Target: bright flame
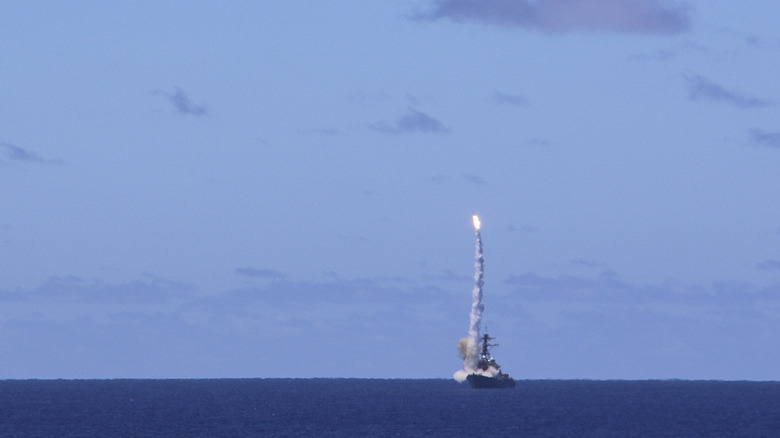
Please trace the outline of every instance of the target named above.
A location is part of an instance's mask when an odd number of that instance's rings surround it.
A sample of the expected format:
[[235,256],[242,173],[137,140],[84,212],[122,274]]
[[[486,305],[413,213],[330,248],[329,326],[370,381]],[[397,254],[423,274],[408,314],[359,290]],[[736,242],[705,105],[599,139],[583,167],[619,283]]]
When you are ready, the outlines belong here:
[[473,223],[475,230],[479,230],[481,226],[481,223],[479,218],[477,214],[473,214],[472,220],[473,218]]

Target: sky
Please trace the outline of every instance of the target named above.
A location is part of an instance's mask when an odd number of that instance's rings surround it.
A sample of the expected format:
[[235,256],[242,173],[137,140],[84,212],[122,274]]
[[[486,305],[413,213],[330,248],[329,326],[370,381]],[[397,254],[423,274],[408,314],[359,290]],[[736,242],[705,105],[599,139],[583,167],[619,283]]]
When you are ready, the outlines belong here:
[[780,34],[777,3],[767,0],[444,0],[231,2],[76,1],[0,2],[0,379],[291,377],[447,378],[461,366],[456,342],[468,332],[474,264],[473,211],[481,215],[485,265],[483,324],[500,345],[493,350],[504,371],[520,379],[780,379],[780,81]]

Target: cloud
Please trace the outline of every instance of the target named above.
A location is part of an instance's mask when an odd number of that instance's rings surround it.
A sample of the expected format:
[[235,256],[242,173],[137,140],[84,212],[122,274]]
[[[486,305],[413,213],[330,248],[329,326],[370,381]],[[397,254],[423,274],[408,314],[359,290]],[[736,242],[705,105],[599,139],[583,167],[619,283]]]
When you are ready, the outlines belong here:
[[311,129],[299,129],[297,132],[302,135],[319,136],[335,136],[340,133],[338,129],[334,128],[313,128]]
[[758,263],[756,266],[758,269],[765,270],[780,270],[780,261],[772,259]]
[[590,268],[604,268],[604,264],[597,262],[584,258],[576,258],[578,259],[573,259],[569,261],[574,265]]
[[622,281],[611,271],[605,271],[594,277],[586,276],[564,275],[553,277],[545,277],[531,272],[511,276],[504,282],[523,294],[526,299],[531,300],[542,299],[550,301],[562,300],[567,301],[581,299],[594,302],[605,300],[609,301],[622,299],[631,294],[632,286]]
[[74,276],[67,276],[63,277],[52,277],[34,291],[33,296],[39,299],[52,302],[60,302],[83,303],[89,305],[99,305],[120,304],[124,305],[135,304],[143,305],[152,304],[158,305],[189,297],[196,290],[193,286],[153,276],[148,276],[142,280],[137,280],[125,283],[109,284],[97,279],[87,280]]
[[686,87],[688,91],[690,100],[697,101],[713,101],[731,104],[741,108],[774,106],[774,102],[744,95],[734,91],[725,89],[725,88],[700,75],[686,76]]
[[283,279],[287,277],[284,274],[270,269],[258,269],[250,267],[243,267],[235,269],[234,273],[241,275],[255,278],[274,279]]
[[[327,377],[447,377],[459,365],[454,345],[467,328],[472,280],[467,273],[447,271],[422,281],[402,278],[335,278],[311,282],[282,279],[245,288],[207,292],[182,283],[154,277],[119,283],[56,276],[37,288],[0,291],[0,344],[13,353],[0,363],[0,375],[10,378]],[[725,282],[704,286],[667,281],[660,284],[631,284],[608,271],[590,276],[522,274],[492,284],[485,296],[487,323],[501,343],[500,361],[508,372],[522,373],[525,378],[657,378],[776,379],[780,355],[772,346],[780,330],[780,284],[760,287],[738,282]],[[440,359],[415,363],[419,350]],[[275,273],[270,270],[246,268],[248,273]],[[285,357],[284,367],[268,357]],[[377,356],[395,358],[378,364]],[[396,364],[414,363],[414,367],[400,367]],[[349,354],[348,364],[340,359]]]
[[660,49],[650,54],[642,54],[630,55],[629,58],[630,59],[638,61],[668,61],[676,57],[677,55],[675,52],[664,49]]
[[207,114],[206,106],[194,104],[190,99],[183,89],[177,87],[173,93],[171,93],[160,91],[155,92],[155,94],[163,94],[175,108],[177,112],[182,115],[186,115],[203,116]]
[[621,33],[672,34],[688,31],[689,25],[688,7],[683,4],[668,4],[658,0],[462,0],[434,0],[429,10],[416,12],[411,18],[420,21],[431,21],[445,18],[457,22],[474,22],[483,24],[536,29],[545,32],[597,31],[608,31]]
[[487,185],[487,183],[481,176],[474,174],[465,174],[461,176],[467,181],[472,184],[477,185]]
[[760,145],[777,148],[780,148],[780,132],[769,132],[756,128],[749,131],[750,136],[752,141]]
[[[462,310],[451,292],[426,283],[418,284],[395,278],[332,279],[315,282],[304,282],[285,279],[245,288],[222,291],[202,291],[185,284],[157,278],[117,283],[71,277],[53,277],[39,287],[23,290],[0,290],[0,344],[15,354],[0,363],[0,375],[7,378],[225,377],[254,376],[279,377],[433,377],[449,375],[450,363],[433,361],[408,369],[386,363],[377,368],[376,357],[380,354],[394,354],[399,363],[413,363],[417,350],[408,348],[409,339],[423,331],[427,335],[418,341],[419,347],[437,357],[452,356],[452,363],[457,364],[454,342],[440,342],[466,324],[455,317],[467,318],[467,310]],[[280,367],[278,361],[268,360],[270,352],[286,359],[287,363]],[[465,297],[469,294],[469,277],[463,277]],[[249,273],[274,274],[267,270],[248,268]],[[340,359],[348,351],[351,359],[347,365]],[[355,350],[354,345],[366,346]]]
[[[503,353],[501,362],[508,370],[516,350],[522,346],[522,357],[534,358],[524,362],[527,378],[558,376],[581,376],[587,378],[671,378],[776,380],[780,354],[772,347],[780,329],[780,284],[756,285],[738,281],[724,281],[707,284],[687,284],[671,279],[658,283],[633,283],[622,280],[610,271],[593,276],[521,274],[510,277],[502,288],[502,294],[490,294],[492,317],[509,326],[503,330],[523,334],[522,341],[504,335],[500,340],[509,353]],[[576,360],[575,366],[564,365],[564,360]],[[767,366],[746,365],[772,363]]]
[[32,151],[18,147],[8,143],[2,142],[0,145],[0,157],[4,156],[6,160],[32,163],[47,164],[52,164],[61,163],[61,160],[52,160],[43,158],[36,153]]
[[369,126],[376,131],[388,133],[414,133],[418,132],[437,133],[447,132],[448,130],[440,121],[425,113],[410,108],[408,113],[400,117],[393,123],[389,125],[383,122],[374,123]]
[[[624,281],[614,271],[606,270],[594,276],[582,275],[565,275],[545,276],[530,272],[508,277],[504,283],[516,294],[520,294],[528,305],[563,303],[567,306],[583,304],[590,306],[643,306],[658,305],[666,308],[708,306],[723,311],[739,307],[747,309],[764,309],[766,303],[780,303],[779,284],[760,286],[738,281],[719,281],[708,284],[686,284],[670,279],[657,284],[637,284]],[[756,265],[761,269],[780,269],[780,261],[770,260]],[[774,308],[770,312],[780,312],[780,307]]]
[[450,270],[445,270],[437,274],[429,274],[424,276],[426,280],[434,281],[451,282],[455,283],[468,284],[472,279],[471,275],[461,274],[456,274]]
[[503,104],[517,105],[519,106],[528,104],[526,97],[522,95],[509,94],[496,91],[493,95],[493,100],[498,103]]
[[519,232],[520,233],[528,233],[532,234],[541,232],[541,227],[532,225],[526,225],[516,226],[511,224],[507,226],[507,231],[511,233]]
[[547,139],[535,137],[536,138],[531,138],[526,141],[527,144],[535,146],[548,146],[553,145],[551,141]]

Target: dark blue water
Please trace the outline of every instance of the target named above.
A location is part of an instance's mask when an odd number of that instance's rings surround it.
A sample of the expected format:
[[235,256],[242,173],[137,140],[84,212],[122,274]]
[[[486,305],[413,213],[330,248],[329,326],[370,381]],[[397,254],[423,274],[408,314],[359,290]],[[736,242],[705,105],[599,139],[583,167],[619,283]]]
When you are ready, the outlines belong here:
[[218,379],[214,380],[112,380],[0,381],[0,437],[284,437],[307,436],[355,437],[447,437],[470,436],[501,437],[780,437],[780,382],[640,381],[520,381],[515,390],[474,390],[449,380],[283,379]]

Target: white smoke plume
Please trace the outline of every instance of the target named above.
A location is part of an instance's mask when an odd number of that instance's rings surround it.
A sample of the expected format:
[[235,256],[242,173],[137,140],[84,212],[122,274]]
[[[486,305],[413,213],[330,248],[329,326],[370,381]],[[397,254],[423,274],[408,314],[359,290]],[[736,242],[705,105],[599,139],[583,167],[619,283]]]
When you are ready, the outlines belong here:
[[475,250],[475,263],[474,286],[472,293],[472,303],[470,315],[470,323],[468,337],[460,339],[458,346],[460,354],[463,359],[463,370],[456,371],[453,376],[457,381],[461,382],[465,380],[467,375],[474,372],[477,368],[479,352],[478,349],[478,341],[480,334],[480,329],[482,314],[484,307],[482,303],[483,291],[483,273],[484,263],[480,231],[481,223],[478,216],[474,213],[473,218],[473,223],[475,230],[476,243]]
[[470,315],[469,342],[469,347],[468,354],[464,359],[464,365],[468,365],[472,369],[476,368],[478,361],[478,341],[480,334],[480,328],[484,306],[482,303],[483,293],[483,271],[484,263],[481,237],[478,224],[479,220],[475,214],[475,237],[476,235],[474,286],[472,292],[472,303]]

